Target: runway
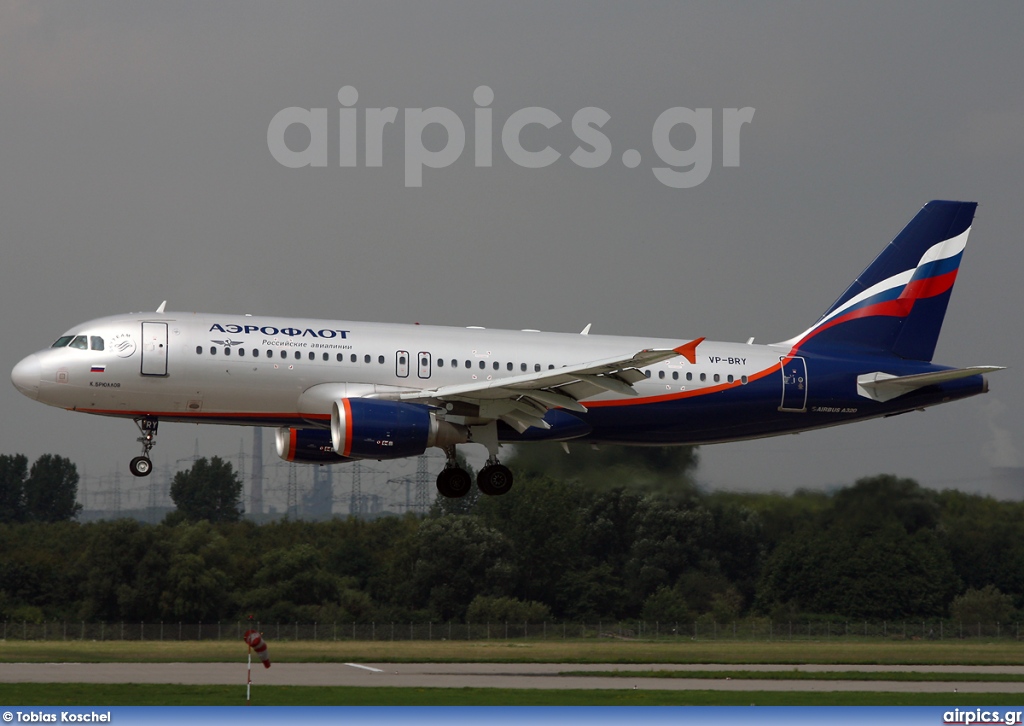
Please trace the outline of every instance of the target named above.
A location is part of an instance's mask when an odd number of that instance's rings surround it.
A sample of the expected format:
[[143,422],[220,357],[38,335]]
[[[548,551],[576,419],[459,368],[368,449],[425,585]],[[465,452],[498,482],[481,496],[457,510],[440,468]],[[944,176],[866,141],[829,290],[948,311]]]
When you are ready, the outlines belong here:
[[[1024,682],[956,682],[954,673],[1006,673],[1024,675],[1024,666],[900,666],[687,664],[683,665],[647,664],[567,664],[421,663],[411,664],[379,663],[276,663],[268,670],[253,662],[253,684],[291,686],[323,686],[449,688],[570,689],[770,691],[806,691],[813,692],[850,691],[948,693],[1024,693]],[[246,683],[246,662],[230,663],[0,663],[0,682],[156,683],[198,685]],[[688,671],[789,671],[796,670],[811,672],[835,671],[951,673],[950,681],[761,680],[735,679],[657,678],[643,677],[643,671],[659,670]],[[558,676],[562,672],[609,671],[636,671],[636,677]]]

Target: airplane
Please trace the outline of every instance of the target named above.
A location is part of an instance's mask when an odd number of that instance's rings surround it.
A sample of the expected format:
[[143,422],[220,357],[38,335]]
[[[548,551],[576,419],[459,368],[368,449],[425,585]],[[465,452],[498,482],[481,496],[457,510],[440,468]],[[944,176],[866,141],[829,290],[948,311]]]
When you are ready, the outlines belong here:
[[49,348],[27,356],[12,369],[12,382],[22,394],[53,407],[135,420],[143,453],[131,460],[130,473],[144,477],[152,471],[150,456],[160,421],[276,427],[276,452],[287,461],[319,464],[415,457],[431,446],[443,449],[447,461],[436,482],[440,495],[459,498],[471,491],[471,476],[455,462],[457,445],[482,444],[489,455],[475,482],[482,493],[497,496],[510,490],[514,476],[498,459],[500,445],[542,441],[659,446],[711,444],[799,432],[912,411],[988,391],[986,373],[1002,369],[996,365],[953,368],[932,364],[934,350],[977,206],[974,202],[930,201],[812,326],[788,340],[768,345],[677,339],[657,339],[590,334],[590,324],[578,334],[242,315],[166,312],[166,301],[156,311],[101,318],[72,327]]

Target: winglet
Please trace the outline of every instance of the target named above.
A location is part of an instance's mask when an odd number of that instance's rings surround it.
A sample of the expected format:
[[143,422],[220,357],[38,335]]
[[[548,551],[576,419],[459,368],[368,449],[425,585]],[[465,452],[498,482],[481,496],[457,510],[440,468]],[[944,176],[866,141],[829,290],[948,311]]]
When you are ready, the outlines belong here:
[[696,364],[696,349],[700,343],[704,341],[706,337],[701,337],[678,347],[673,350],[692,364]]
[[160,305],[155,312],[160,313],[164,313],[167,302],[165,299]]

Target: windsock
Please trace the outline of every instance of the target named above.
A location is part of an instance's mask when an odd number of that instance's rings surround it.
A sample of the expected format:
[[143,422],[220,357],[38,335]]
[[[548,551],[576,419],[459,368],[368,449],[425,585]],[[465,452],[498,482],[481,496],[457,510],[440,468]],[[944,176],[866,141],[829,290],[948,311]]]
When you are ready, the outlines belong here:
[[267,651],[267,646],[260,634],[257,630],[250,629],[246,631],[243,637],[244,641],[255,651],[265,668],[269,668],[271,665]]

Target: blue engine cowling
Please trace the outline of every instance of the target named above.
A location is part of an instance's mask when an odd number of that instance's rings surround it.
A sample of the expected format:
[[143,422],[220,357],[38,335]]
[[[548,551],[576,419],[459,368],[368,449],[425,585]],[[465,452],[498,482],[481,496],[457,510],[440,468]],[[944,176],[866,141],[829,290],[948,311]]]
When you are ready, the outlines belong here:
[[465,430],[438,419],[427,406],[384,400],[357,398],[343,398],[332,405],[331,439],[335,451],[345,457],[356,459],[391,459],[415,456],[423,453],[428,446],[442,446],[468,441]]
[[341,463],[349,460],[335,452],[330,431],[322,429],[309,429],[279,428],[276,432],[276,449],[279,456],[283,459],[290,462],[330,464]]

